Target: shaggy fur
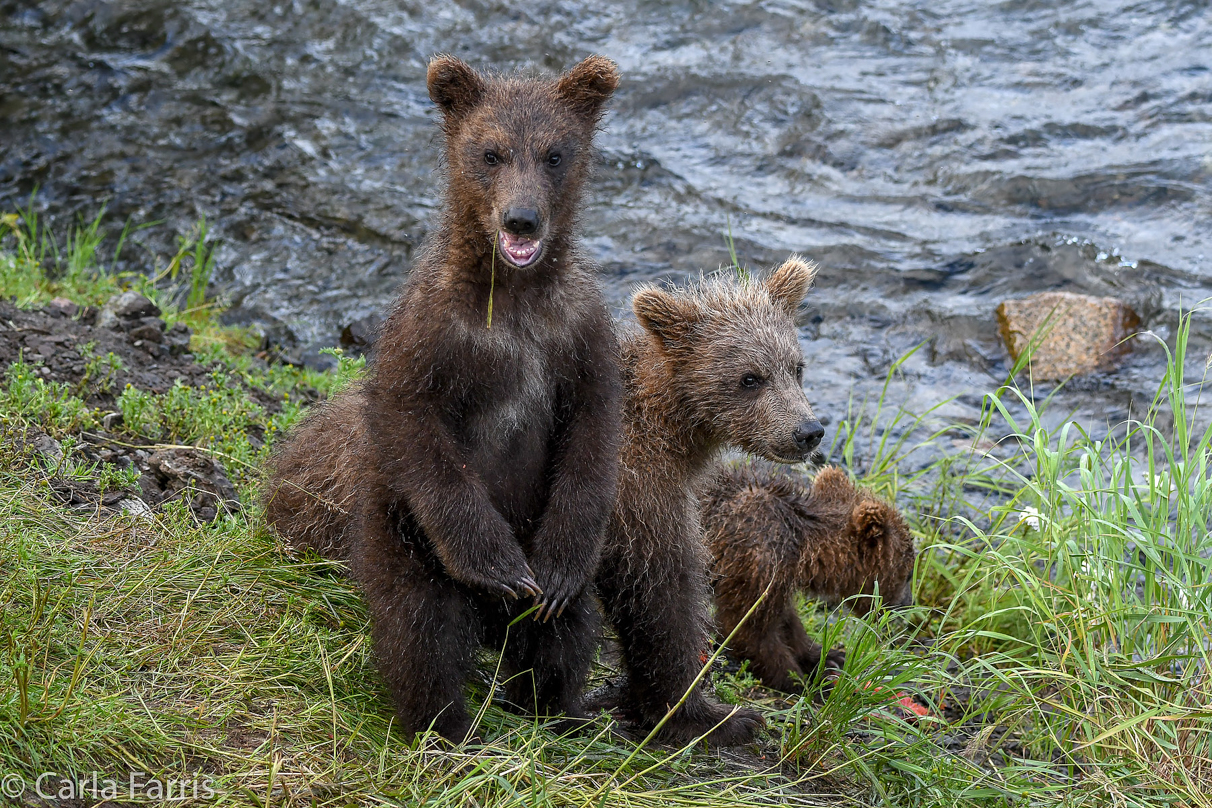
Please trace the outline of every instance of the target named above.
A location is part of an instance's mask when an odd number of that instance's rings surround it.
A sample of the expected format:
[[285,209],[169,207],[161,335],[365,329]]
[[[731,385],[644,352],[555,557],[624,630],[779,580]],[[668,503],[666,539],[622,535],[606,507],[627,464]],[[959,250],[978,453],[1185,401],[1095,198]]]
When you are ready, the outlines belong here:
[[[702,519],[706,540],[714,559],[714,585],[719,631],[727,637],[770,584],[770,593],[733,638],[729,650],[742,659],[750,659],[753,672],[769,687],[791,692],[801,690],[795,676],[811,679],[820,668],[822,647],[808,638],[796,609],[796,591],[834,603],[845,600],[857,614],[871,610],[876,583],[883,603],[898,606],[911,604],[914,544],[902,517],[894,507],[853,484],[842,470],[830,466],[820,472],[812,485],[792,472],[765,465],[721,466],[701,489]],[[840,669],[845,659],[839,650],[826,654],[826,666]]]
[[312,550],[320,556],[347,561],[351,539],[348,533],[354,523],[367,448],[367,439],[361,413],[365,398],[359,386],[314,407],[279,447],[271,461],[265,500],[266,518],[275,531],[297,551]]
[[[462,697],[477,647],[502,648],[509,700],[521,708],[579,716],[578,697],[596,649],[599,618],[590,585],[614,498],[619,425],[618,346],[593,268],[577,248],[573,230],[602,107],[618,83],[614,63],[592,56],[555,81],[482,76],[457,59],[442,56],[430,62],[429,92],[443,112],[448,174],[445,210],[385,323],[366,383],[311,416],[277,456],[267,500],[267,518],[285,539],[348,559],[371,610],[375,651],[397,707],[402,732],[410,735],[431,725],[450,741],[463,741],[471,726]],[[505,628],[536,601],[540,618]],[[510,257],[519,242],[535,248],[526,262]]]
[[[815,267],[793,257],[763,282],[710,280],[686,291],[640,290],[632,304],[643,330],[623,341],[624,411],[618,494],[597,579],[598,593],[619,636],[628,678],[623,690],[603,693],[597,706],[617,706],[644,727],[652,727],[685,694],[701,667],[701,655],[709,649],[708,559],[699,522],[694,487],[722,447],[733,446],[782,462],[802,460],[816,445],[821,433],[801,385],[803,361],[793,316],[814,275]],[[749,743],[763,723],[757,712],[715,704],[701,689],[696,689],[661,731],[665,740],[682,743],[709,732],[708,742],[721,745]]]

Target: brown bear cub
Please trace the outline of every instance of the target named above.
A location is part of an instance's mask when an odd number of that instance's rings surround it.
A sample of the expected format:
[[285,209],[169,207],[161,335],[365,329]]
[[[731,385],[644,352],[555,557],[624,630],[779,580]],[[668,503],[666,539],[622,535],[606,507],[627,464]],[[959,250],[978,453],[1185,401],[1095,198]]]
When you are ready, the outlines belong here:
[[[622,344],[624,394],[618,494],[597,579],[598,593],[619,637],[627,675],[626,686],[600,692],[594,706],[618,708],[643,727],[653,727],[691,686],[702,665],[701,655],[709,650],[709,559],[701,530],[695,489],[723,447],[735,447],[782,463],[804,460],[824,435],[801,386],[804,362],[793,317],[814,276],[815,267],[793,256],[763,282],[713,279],[681,292],[647,288],[634,295],[633,308],[643,331],[627,337]],[[756,711],[717,704],[698,687],[662,728],[662,739],[680,744],[705,734],[709,743],[724,745],[749,743],[764,723]]]
[[[789,692],[800,691],[796,676],[812,679],[820,667],[822,647],[808,638],[796,608],[797,591],[834,603],[845,600],[857,614],[871,610],[877,585],[882,602],[892,607],[912,604],[913,540],[897,508],[854,486],[843,471],[833,466],[820,471],[811,485],[791,471],[755,463],[736,466],[721,465],[700,490],[704,533],[714,559],[714,585],[718,627],[723,636],[730,634],[769,585],[767,597],[735,634],[728,650],[751,663],[753,672],[766,686]],[[840,651],[828,651],[825,666],[840,669],[845,661]]]
[[360,384],[313,408],[279,445],[269,463],[270,478],[264,492],[267,523],[298,552],[309,548],[322,557],[344,561],[348,559],[352,538],[349,534],[355,526],[367,459],[367,435],[362,414],[366,399]]
[[[362,588],[373,619],[374,648],[406,735],[431,727],[451,741],[463,741],[471,728],[462,693],[479,646],[502,648],[509,700],[520,708],[580,716],[578,698],[597,648],[599,616],[591,585],[614,499],[620,427],[618,345],[594,269],[578,248],[574,228],[599,119],[619,80],[614,62],[591,56],[557,80],[484,76],[453,57],[437,56],[428,67],[428,90],[443,114],[447,175],[444,211],[385,323],[364,385],[322,406],[300,426],[276,457],[266,496],[267,519],[284,539],[350,561],[350,572]],[[539,603],[538,619],[508,624],[531,605]]]

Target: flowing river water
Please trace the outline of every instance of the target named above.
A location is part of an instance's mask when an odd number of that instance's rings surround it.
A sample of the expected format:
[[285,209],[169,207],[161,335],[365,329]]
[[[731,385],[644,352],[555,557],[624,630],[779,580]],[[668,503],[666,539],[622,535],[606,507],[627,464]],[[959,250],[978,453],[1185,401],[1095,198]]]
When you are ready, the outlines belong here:
[[[1172,338],[1177,312],[1212,293],[1212,10],[1207,2],[830,0],[746,2],[443,2],[439,0],[44,0],[0,0],[0,209],[34,201],[59,231],[108,200],[110,226],[164,219],[125,248],[119,266],[138,270],[148,259],[136,242],[165,251],[203,215],[219,239],[215,281],[233,303],[229,318],[265,324],[311,348],[334,343],[343,325],[382,308],[406,272],[440,200],[440,141],[423,79],[430,54],[449,51],[481,67],[563,69],[591,52],[617,60],[624,78],[600,137],[600,156],[583,221],[583,233],[621,317],[636,282],[682,278],[729,262],[725,233],[731,231],[741,263],[765,269],[797,250],[823,265],[802,324],[810,395],[820,413],[837,420],[852,399],[878,396],[892,361],[919,343],[926,343],[903,367],[889,396],[917,411],[954,396],[938,415],[969,422],[1008,370],[993,311],[1002,299],[1053,289],[1118,296],[1133,304],[1159,338]],[[1080,412],[1091,425],[1115,423],[1149,403],[1163,367],[1164,351],[1147,339],[1119,370],[1071,381],[1052,408]],[[1193,352],[1208,353],[1212,323],[1196,322]]]

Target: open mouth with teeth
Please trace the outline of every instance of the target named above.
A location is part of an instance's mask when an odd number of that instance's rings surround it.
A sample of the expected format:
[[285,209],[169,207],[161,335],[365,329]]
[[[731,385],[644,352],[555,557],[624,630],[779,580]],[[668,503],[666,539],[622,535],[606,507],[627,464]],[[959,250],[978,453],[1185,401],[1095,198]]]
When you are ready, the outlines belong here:
[[542,249],[542,240],[528,238],[511,234],[501,230],[499,234],[499,243],[500,251],[507,261],[517,267],[525,267],[538,259]]

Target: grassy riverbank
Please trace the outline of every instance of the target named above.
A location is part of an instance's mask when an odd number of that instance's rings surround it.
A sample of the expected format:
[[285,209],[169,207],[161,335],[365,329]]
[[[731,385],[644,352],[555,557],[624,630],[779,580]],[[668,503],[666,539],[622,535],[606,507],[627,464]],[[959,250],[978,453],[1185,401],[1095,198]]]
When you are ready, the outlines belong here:
[[[805,603],[805,619],[848,649],[847,672],[823,702],[788,698],[757,687],[743,669],[721,664],[712,675],[721,697],[761,708],[770,728],[759,747],[719,753],[636,744],[603,716],[584,734],[557,738],[543,722],[510,714],[491,704],[495,659],[485,653],[475,691],[485,745],[451,752],[422,740],[406,745],[394,732],[389,702],[370,655],[367,616],[355,589],[327,563],[288,558],[266,531],[255,498],[260,468],[276,437],[297,418],[307,400],[330,393],[359,371],[356,361],[324,373],[263,361],[249,333],[220,326],[204,296],[210,256],[201,228],[151,275],[114,276],[107,269],[115,246],[91,223],[56,245],[27,216],[0,219],[0,295],[30,309],[60,297],[95,307],[122,289],[135,288],[160,303],[165,321],[191,327],[191,355],[208,366],[209,384],[104,391],[113,354],[88,357],[89,372],[75,384],[47,381],[34,357],[0,369],[0,715],[0,777],[16,775],[29,786],[19,803],[40,804],[33,784],[41,773],[120,783],[176,780],[183,804],[218,801],[270,805],[596,806],[719,805],[1212,805],[1212,684],[1208,679],[1212,600],[1208,533],[1210,436],[1198,431],[1197,380],[1184,378],[1186,332],[1180,331],[1154,407],[1104,440],[1091,440],[1076,423],[1047,430],[1017,389],[990,390],[984,424],[943,429],[926,440],[943,451],[929,467],[911,472],[904,458],[916,445],[892,439],[913,421],[887,400],[838,423],[835,456],[905,508],[923,547],[915,584],[919,607],[906,614],[836,620]],[[184,502],[170,501],[151,514],[62,496],[65,484],[137,493],[137,473],[86,459],[105,412],[88,402],[109,399],[124,417],[105,440],[146,451],[167,445],[198,445],[222,460],[244,506],[204,524]],[[903,690],[931,705],[931,716],[911,722],[888,702]],[[63,452],[56,460],[30,444],[33,432],[50,434]],[[50,777],[42,790],[62,795],[63,784]]]

